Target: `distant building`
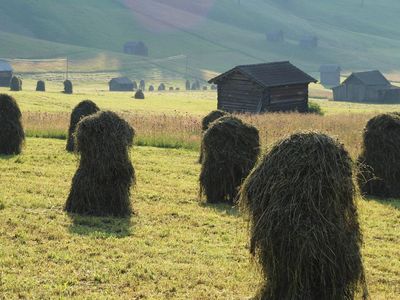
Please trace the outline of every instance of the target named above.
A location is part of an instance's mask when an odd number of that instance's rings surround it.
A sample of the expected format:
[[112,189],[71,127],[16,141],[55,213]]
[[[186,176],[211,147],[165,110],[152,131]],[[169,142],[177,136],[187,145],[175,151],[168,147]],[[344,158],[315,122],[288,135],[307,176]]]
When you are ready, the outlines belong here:
[[320,83],[325,86],[329,86],[334,87],[339,85],[340,83],[341,68],[339,65],[333,64],[323,64],[325,65],[321,65],[319,70],[320,72]]
[[148,56],[148,52],[149,52],[148,48],[143,41],[129,41],[124,44],[123,50],[125,54],[135,55],[144,56]]
[[0,87],[10,87],[11,77],[12,79],[13,74],[13,70],[11,66],[7,61],[1,60],[0,61]]
[[303,48],[317,48],[318,46],[318,41],[319,41],[317,36],[313,35],[305,35],[301,37],[299,41],[299,46]]
[[218,85],[218,109],[230,112],[242,112],[257,113],[279,111],[295,111],[304,112],[308,110],[308,85],[312,82],[318,82],[316,80],[287,61],[283,62],[279,62],[238,66],[210,80],[209,83]]
[[114,78],[110,80],[109,85],[109,90],[112,91],[133,91],[134,89],[134,85],[133,81],[126,77],[117,77],[119,78]]
[[284,32],[281,30],[273,30],[266,33],[266,37],[267,41],[276,43],[279,42],[283,42],[284,40]]
[[380,71],[376,70],[372,71],[352,73],[341,85],[333,88],[334,101],[364,102],[381,103],[395,103],[400,102],[400,88],[392,85],[384,76]]

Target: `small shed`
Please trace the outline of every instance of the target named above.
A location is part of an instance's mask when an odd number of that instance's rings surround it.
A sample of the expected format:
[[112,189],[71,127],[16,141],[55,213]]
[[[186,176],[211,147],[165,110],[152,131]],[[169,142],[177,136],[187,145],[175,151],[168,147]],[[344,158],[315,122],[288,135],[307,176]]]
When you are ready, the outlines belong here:
[[123,50],[125,54],[135,55],[144,56],[148,56],[148,52],[149,52],[148,48],[144,42],[142,41],[129,41],[124,44]]
[[218,109],[230,112],[242,112],[255,113],[279,111],[295,111],[304,112],[308,110],[308,87],[311,82],[318,82],[312,77],[293,65],[288,60],[283,62],[278,62],[238,66],[210,80],[209,84],[217,84],[218,96]]
[[271,30],[266,33],[266,37],[267,41],[276,43],[279,42],[283,42],[284,40],[284,32],[281,30]]
[[299,41],[299,45],[300,47],[309,49],[312,48],[317,48],[319,40],[317,36],[313,35],[305,35],[301,37]]
[[321,65],[319,69],[320,73],[320,83],[325,86],[330,86],[332,87],[340,85],[341,66],[334,64],[323,64],[325,65]]
[[133,91],[134,89],[134,85],[133,81],[126,77],[117,77],[119,78],[114,78],[109,81],[109,90],[112,91]]
[[396,103],[400,102],[400,88],[391,84],[384,76],[381,72],[377,70],[361,72],[352,73],[341,85],[333,88],[333,96],[335,101],[365,102],[376,103]]
[[13,69],[10,64],[6,61],[4,60],[0,60],[0,87],[10,87],[11,77],[12,79],[13,73]]

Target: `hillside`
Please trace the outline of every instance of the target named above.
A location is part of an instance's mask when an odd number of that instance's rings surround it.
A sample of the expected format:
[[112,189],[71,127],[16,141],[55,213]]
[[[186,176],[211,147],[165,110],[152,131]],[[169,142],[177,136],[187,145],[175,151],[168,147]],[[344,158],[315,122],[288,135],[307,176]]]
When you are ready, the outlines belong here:
[[[127,73],[136,72],[149,76],[155,73],[159,76],[196,77],[209,77],[212,72],[220,72],[234,65],[279,60],[290,60],[311,73],[315,73],[321,63],[340,63],[345,71],[379,68],[386,72],[396,72],[400,67],[400,39],[400,28],[398,18],[400,2],[391,0],[377,2],[367,2],[361,7],[361,0],[289,0],[285,1],[271,0],[206,0],[202,1],[164,0],[73,0],[66,1],[37,0],[15,0],[0,2],[0,57],[13,58],[47,58],[69,56],[74,71],[121,71]],[[128,40],[142,40],[150,47],[150,58],[144,59],[121,54],[122,44]],[[300,48],[297,43],[303,34],[316,34],[319,39],[319,47],[313,50]],[[272,29],[282,29],[285,33],[286,42],[279,44],[267,43],[264,32]]]

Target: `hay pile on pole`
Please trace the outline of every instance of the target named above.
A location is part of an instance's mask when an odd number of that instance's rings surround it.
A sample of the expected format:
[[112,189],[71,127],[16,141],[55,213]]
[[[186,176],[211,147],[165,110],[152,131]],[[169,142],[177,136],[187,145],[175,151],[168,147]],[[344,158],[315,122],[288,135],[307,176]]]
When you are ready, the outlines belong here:
[[142,90],[139,89],[139,91],[138,89],[134,96],[135,99],[143,99],[141,100],[145,99],[145,96]]
[[15,76],[13,76],[10,83],[10,90],[13,91],[21,91],[22,89],[22,80],[19,78]]
[[154,91],[154,87],[155,86],[151,85],[149,87],[149,92],[153,92]]
[[362,192],[368,195],[389,198],[387,197],[400,198],[400,115],[395,112],[390,114],[381,114],[371,119],[367,124],[364,130],[363,139],[363,148],[362,153],[359,158],[360,168],[360,172],[358,179]]
[[36,87],[36,91],[43,92],[47,91],[46,90],[45,86],[45,82],[41,80],[40,79],[37,83]]
[[71,114],[70,121],[70,125],[69,125],[67,142],[66,149],[67,151],[72,152],[75,150],[75,143],[74,136],[76,127],[78,123],[81,119],[85,117],[96,113],[100,110],[98,106],[92,101],[90,100],[85,100],[81,102],[73,109],[73,110]]
[[[208,129],[210,124],[220,118],[224,116],[230,115],[226,112],[221,110],[213,110],[215,111],[211,111],[208,115],[203,118],[202,123],[202,135]],[[200,150],[199,163],[203,162],[202,161],[203,154],[203,142],[201,142]]]
[[243,184],[239,203],[242,209],[250,215],[250,250],[261,268],[265,281],[255,299],[322,299],[326,300],[351,299],[360,291],[366,299],[368,294],[365,282],[361,252],[362,236],[360,230],[356,205],[356,187],[354,183],[351,158],[342,145],[327,135],[316,133],[298,133],[276,144],[272,149],[256,166]]
[[166,87],[165,88],[165,84],[161,83],[158,88],[158,91],[165,91]]
[[130,197],[130,188],[135,180],[135,174],[134,169],[130,160],[129,149],[132,145],[135,132],[133,128],[124,120],[114,113],[109,111],[101,111],[93,115],[84,118],[78,124],[76,135],[77,151],[80,155],[80,163],[77,171],[72,181],[71,189],[65,207],[66,212],[88,215],[124,217],[129,216],[132,212]]
[[258,130],[254,127],[246,124],[234,117],[230,116],[225,116],[212,123],[210,127],[204,134],[202,145],[202,165],[200,177],[200,197],[205,196],[208,203],[226,202],[232,204],[235,202],[238,190],[242,182],[247,176],[256,163],[260,150]]
[[23,143],[25,138],[21,120],[22,115],[18,105],[14,98],[8,95],[4,94],[0,94],[0,154],[7,155],[20,154],[22,150]]
[[139,89],[143,91],[144,89],[145,91],[146,84],[145,86],[145,81],[143,80],[141,80],[139,85]]
[[67,94],[73,94],[73,85],[71,81],[69,80],[65,80],[64,83],[64,93]]

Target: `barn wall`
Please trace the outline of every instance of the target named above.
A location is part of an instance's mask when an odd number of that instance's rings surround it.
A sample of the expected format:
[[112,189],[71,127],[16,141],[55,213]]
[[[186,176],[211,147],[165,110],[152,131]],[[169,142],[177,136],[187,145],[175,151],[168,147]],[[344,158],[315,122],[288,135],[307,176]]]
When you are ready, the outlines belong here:
[[5,72],[0,72],[0,87],[8,87],[10,86],[10,82],[12,77],[12,72],[8,71],[3,71]]
[[110,82],[109,85],[109,90],[112,91],[133,91],[133,84],[121,84],[114,82]]
[[346,85],[342,85],[337,87],[336,87],[332,89],[333,91],[333,97],[334,101],[345,101],[349,100],[347,93],[347,87]]
[[340,72],[321,72],[320,76],[320,80],[321,84],[326,85],[332,86],[336,86],[340,85]]
[[227,79],[218,83],[218,109],[224,110],[230,112],[250,112],[254,113],[258,112],[261,107],[264,89],[259,85],[251,81],[241,74],[239,73],[234,73]]
[[268,90],[268,96],[267,103],[265,107],[265,111],[295,111],[304,112],[308,110],[308,84],[303,84],[299,85],[294,85],[274,87]]
[[400,103],[400,89],[391,89],[387,90],[384,90],[380,92],[381,98],[382,99],[384,103]]

